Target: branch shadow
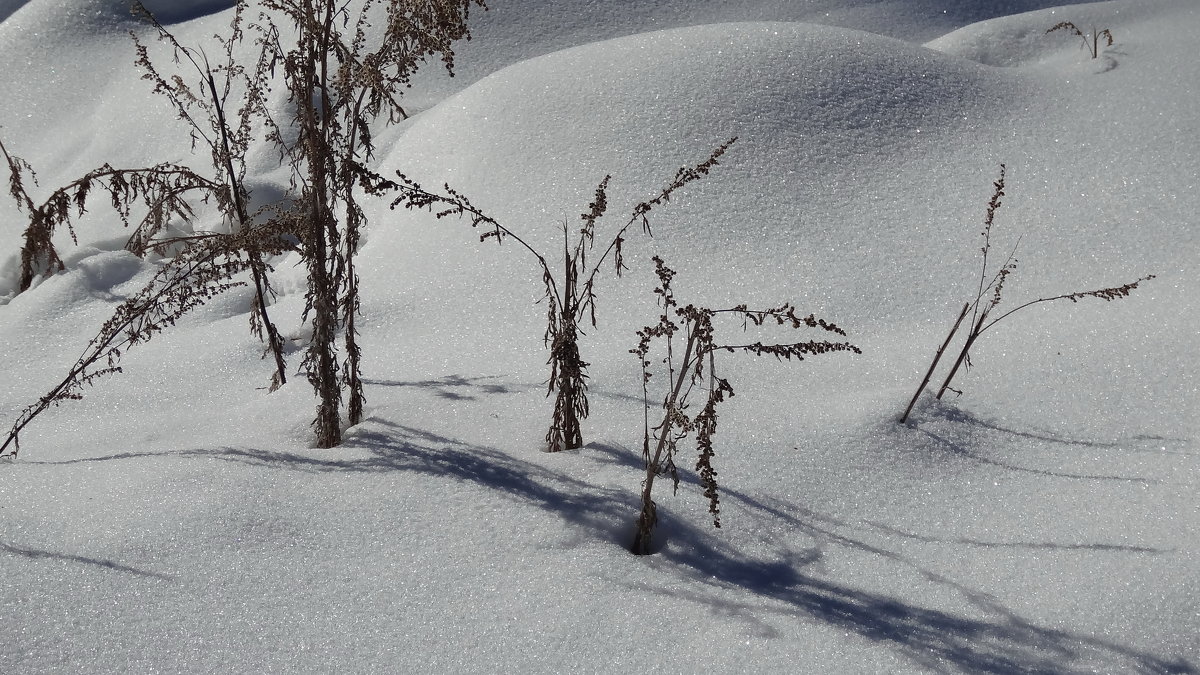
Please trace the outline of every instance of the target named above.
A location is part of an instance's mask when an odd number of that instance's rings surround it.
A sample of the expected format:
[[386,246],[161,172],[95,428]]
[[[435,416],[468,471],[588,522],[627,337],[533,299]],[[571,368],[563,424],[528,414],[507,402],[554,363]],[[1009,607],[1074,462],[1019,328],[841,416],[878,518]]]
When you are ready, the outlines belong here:
[[50,560],[63,561],[88,565],[136,576],[169,581],[174,580],[171,576],[132,567],[109,560],[55,552],[20,547],[0,542],[0,552],[5,552],[36,560]]
[[[1096,637],[1041,626],[1021,616],[987,594],[929,570],[906,556],[838,531],[853,528],[850,524],[792,503],[769,498],[759,499],[724,488],[721,497],[744,504],[755,519],[773,518],[817,540],[817,546],[794,550],[775,540],[773,560],[750,558],[689,526],[675,536],[687,544],[669,547],[661,555],[678,575],[692,582],[683,593],[640,582],[624,584],[645,592],[686,599],[719,614],[742,618],[767,637],[777,633],[767,622],[766,616],[822,622],[874,642],[883,643],[916,665],[934,672],[1079,674],[1101,672],[1126,672],[1151,674],[1200,673],[1185,657],[1167,658]],[[927,581],[955,590],[985,618],[972,618],[922,606],[879,593],[861,590],[807,573],[804,568],[822,559],[826,546],[842,546],[882,557],[909,568]],[[993,547],[1111,551],[1115,554],[1155,554],[1159,549],[1098,543],[1062,544],[1051,542],[992,542],[952,540],[948,543]]]
[[[530,384],[506,384],[501,381],[502,375],[490,375],[470,377],[456,374],[451,374],[439,378],[415,381],[364,379],[363,384],[370,386],[405,388],[414,388],[430,390],[435,396],[451,400],[476,401],[485,395],[516,394],[536,390],[546,391],[546,383]],[[588,397],[600,398],[641,403],[643,399],[622,392],[588,387]]]
[[516,387],[502,383],[499,375],[469,377],[453,374],[441,378],[419,381],[406,381],[367,379],[363,380],[364,385],[386,387],[415,388],[431,390],[435,396],[446,399],[472,401],[477,400],[483,395],[514,394],[526,390],[528,387]]
[[[1088,448],[1117,449],[1124,447],[1123,443],[1075,439],[1046,432],[1018,430],[983,419],[969,412],[944,403],[935,401],[931,406],[922,410],[920,417],[914,416],[905,426],[920,433],[948,452],[977,462],[1011,471],[1056,478],[1127,482],[1145,484],[1161,484],[1160,479],[1109,475],[1063,472],[1031,468],[987,457],[971,447],[974,436],[982,430],[1014,438],[1037,442]],[[940,424],[946,428],[937,432],[928,427]],[[1138,436],[1134,439],[1144,441],[1147,437]]]
[[930,543],[956,544],[989,549],[1004,548],[1014,549],[1072,551],[1079,550],[1153,554],[1171,553],[1175,550],[1140,546],[1104,543],[1073,543],[1067,544],[1054,542],[1013,541],[1009,542],[987,541],[968,538],[943,538],[906,531],[875,521],[866,521],[867,525],[876,530],[907,539]]
[[[1199,672],[1183,657],[1170,659],[1096,638],[1036,625],[993,602],[989,606],[990,619],[973,619],[921,607],[875,593],[857,590],[808,575],[785,563],[771,565],[725,557],[700,549],[677,560],[680,573],[690,577],[694,590],[665,589],[647,584],[626,584],[644,592],[685,599],[728,615],[754,617],[755,622],[765,626],[764,615],[820,621],[873,642],[884,643],[914,664],[933,672],[1069,674],[1120,672],[1152,674],[1187,674]],[[728,590],[749,593],[758,599],[745,601],[729,599]]]
[[559,515],[572,524],[607,535],[615,542],[622,523],[627,520],[632,524],[637,496],[630,490],[602,488],[492,448],[472,444],[437,434],[373,417],[346,437],[341,450],[361,453],[349,458],[326,458],[318,455],[239,448],[188,450],[177,453],[186,456],[203,456],[255,466],[309,472],[339,472],[364,473],[404,472],[451,478],[483,486],[517,502],[533,505]]
[[[838,531],[851,527],[841,521],[787,502],[724,489],[723,499],[743,505],[749,517],[775,520],[817,540],[817,546],[797,546],[784,541],[763,541],[771,553],[754,556],[742,553],[704,528],[684,521],[660,506],[660,525],[669,531],[667,543],[655,557],[654,570],[688,582],[683,591],[674,583],[660,585],[619,579],[613,582],[644,592],[684,599],[722,615],[733,616],[766,634],[773,633],[768,618],[821,623],[885,646],[912,663],[935,672],[1038,673],[1133,672],[1151,674],[1197,673],[1196,667],[1182,657],[1170,659],[1105,640],[1039,625],[1022,617],[985,594],[926,569],[897,553]],[[604,488],[494,449],[373,417],[349,435],[338,455],[231,448],[186,450],[173,454],[190,457],[208,457],[266,468],[308,472],[411,472],[469,482],[492,490],[517,503],[532,505],[582,530],[589,536],[607,539],[626,549],[638,508],[638,497],[632,490]],[[969,618],[820,578],[807,570],[830,545],[846,546],[906,565],[929,580],[958,590],[985,618]],[[596,444],[591,448],[636,468],[639,458],[634,450]],[[1080,546],[1123,553],[1149,552],[1098,544]],[[142,455],[126,453],[90,461],[137,458]],[[990,542],[958,542],[991,546]]]

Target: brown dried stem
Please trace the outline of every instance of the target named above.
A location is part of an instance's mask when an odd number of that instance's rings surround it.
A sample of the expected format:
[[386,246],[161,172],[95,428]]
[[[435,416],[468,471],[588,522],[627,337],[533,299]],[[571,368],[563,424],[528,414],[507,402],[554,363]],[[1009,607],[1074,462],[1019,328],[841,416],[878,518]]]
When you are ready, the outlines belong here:
[[[734,390],[727,380],[716,375],[716,353],[723,351],[775,356],[778,360],[801,360],[810,355],[837,352],[862,353],[859,348],[847,342],[811,341],[780,344],[717,344],[712,319],[719,314],[733,314],[741,319],[744,331],[749,323],[760,326],[769,321],[790,328],[815,327],[841,335],[846,333],[834,324],[813,317],[799,318],[790,304],[767,310],[750,310],[744,305],[718,311],[694,306],[678,307],[671,285],[675,273],[656,255],[654,261],[659,284],[654,291],[659,297],[661,310],[658,323],[638,330],[638,346],[630,351],[638,357],[643,377],[643,405],[649,411],[650,351],[655,339],[665,342],[668,393],[662,404],[663,416],[659,424],[651,429],[648,412],[644,415],[643,452],[645,471],[642,488],[642,505],[630,551],[642,556],[652,552],[652,537],[657,518],[657,506],[652,497],[653,485],[657,476],[670,476],[677,491],[679,480],[675,459],[679,443],[694,433],[698,455],[695,467],[707,498],[714,526],[720,528],[719,490],[712,461],[714,454],[712,439],[717,429],[717,405],[733,395]],[[706,388],[707,394],[702,410],[692,418],[687,413],[689,395],[697,387]],[[681,360],[674,361],[676,334],[681,332],[685,343]],[[651,434],[654,438],[654,448],[651,452]]]
[[[428,191],[399,171],[396,182],[370,173],[363,181],[369,191],[377,194],[400,193],[392,201],[391,208],[424,209],[434,210],[437,219],[453,216],[468,219],[472,227],[484,229],[479,241],[494,239],[499,244],[510,238],[532,254],[541,269],[547,310],[547,328],[543,339],[549,350],[550,377],[547,382],[547,396],[557,391],[552,421],[546,437],[546,450],[553,451],[583,447],[580,421],[588,416],[586,361],[582,360],[578,348],[579,326],[586,320],[596,327],[596,281],[610,256],[618,278],[626,268],[623,255],[626,232],[636,224],[640,224],[645,235],[653,236],[648,216],[653,209],[666,203],[677,190],[709,174],[736,139],[732,138],[719,146],[700,164],[679,168],[673,179],[652,198],[635,205],[628,220],[617,230],[599,256],[589,262],[588,255],[594,248],[597,223],[608,209],[607,189],[612,176],[605,176],[599,183],[586,213],[581,214],[582,226],[572,247],[567,224],[563,224],[563,265],[561,277],[556,276],[546,257],[517,234],[472,204],[466,196],[445,184],[443,194]],[[805,321],[792,315],[787,321]]]

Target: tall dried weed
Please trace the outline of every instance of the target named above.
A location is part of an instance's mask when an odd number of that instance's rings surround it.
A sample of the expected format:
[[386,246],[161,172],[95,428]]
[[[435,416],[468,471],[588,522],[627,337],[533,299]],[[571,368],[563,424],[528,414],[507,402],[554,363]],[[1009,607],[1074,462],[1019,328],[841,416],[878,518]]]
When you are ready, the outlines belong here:
[[[62,270],[62,258],[54,246],[54,231],[63,227],[75,238],[72,219],[85,212],[89,195],[102,189],[128,226],[135,204],[146,208],[127,246],[140,255],[153,251],[172,256],[139,294],[121,304],[61,384],[19,416],[3,446],[16,451],[18,433],[49,405],[78,397],[81,386],[116,371],[122,350],[145,341],[217,293],[245,284],[234,276],[248,272],[257,295],[250,326],[276,357],[272,389],[286,381],[282,339],[266,311],[272,294],[266,257],[297,249],[309,272],[303,321],[312,320],[313,336],[302,364],[317,396],[316,445],[328,448],[341,442],[341,394],[349,392],[348,419],[351,425],[362,420],[364,399],[356,321],[360,307],[355,257],[366,218],[357,197],[374,151],[373,136],[376,122],[391,123],[407,116],[399,100],[417,68],[432,57],[453,69],[453,43],[470,35],[466,24],[471,6],[486,7],[484,0],[261,0],[257,17],[249,21],[249,0],[238,0],[228,36],[217,37],[224,59],[213,64],[202,49],[185,47],[138,2],[133,12],[147,21],[187,75],[161,70],[135,33],[136,64],[188,126],[193,146],[208,147],[213,174],[165,163],[142,169],[115,169],[106,165],[55,191],[40,205],[26,188],[37,179],[31,166],[0,145],[10,170],[9,192],[30,220],[22,253],[21,290],[27,290],[36,274]],[[245,159],[252,146],[274,146],[293,172],[291,205],[250,214]],[[199,232],[192,236],[161,238],[167,221],[193,217],[193,200],[214,200],[227,221],[227,232]],[[279,120],[266,102],[272,86],[281,80],[289,96],[292,118]],[[234,48],[249,38],[259,50],[252,64],[237,61]],[[339,364],[337,337],[344,343],[345,357]]]
[[[680,443],[694,435],[697,451],[695,467],[709,505],[714,527],[721,528],[719,491],[712,460],[715,455],[713,441],[717,428],[717,406],[735,393],[729,381],[717,374],[717,354],[723,352],[775,357],[779,361],[803,360],[808,356],[837,352],[861,353],[860,349],[851,343],[819,340],[774,344],[758,342],[737,344],[718,343],[713,321],[718,315],[727,315],[740,322],[744,331],[751,324],[758,327],[769,324],[791,329],[816,328],[842,336],[847,333],[836,325],[811,315],[800,317],[791,303],[764,310],[751,310],[745,305],[716,310],[690,305],[679,307],[671,287],[675,272],[656,255],[653,259],[659,284],[654,290],[661,310],[658,322],[637,332],[638,346],[630,351],[639,359],[642,374],[644,421],[642,452],[645,470],[641,498],[642,506],[631,551],[639,556],[653,553],[652,536],[658,520],[656,502],[651,498],[655,479],[661,476],[671,478],[675,492],[679,485],[679,472],[676,463]],[[650,385],[656,362],[664,365],[666,378],[661,420],[651,427]],[[705,398],[701,411],[693,416],[688,414],[690,398],[695,391]]]
[[979,281],[974,299],[965,304],[948,336],[936,353],[930,366],[899,421],[906,422],[920,395],[928,384],[942,356],[969,312],[971,312],[970,329],[957,357],[937,393],[938,400],[949,390],[961,395],[961,391],[950,386],[961,367],[971,368],[971,350],[980,336],[999,322],[1019,311],[1037,304],[1061,300],[1075,302],[1085,298],[1096,298],[1109,301],[1126,297],[1143,282],[1153,279],[1156,275],[1148,275],[1119,286],[1038,298],[1026,302],[1000,314],[998,309],[1002,301],[1005,282],[1018,268],[1016,253],[1020,243],[1020,237],[996,270],[990,268],[989,258],[992,250],[995,215],[1002,205],[1005,189],[1006,166],[1001,164],[998,179],[994,182],[992,195],[987,205],[982,232],[981,264]]
[[[469,220],[472,227],[483,230],[480,241],[492,239],[499,243],[510,238],[532,254],[541,271],[547,310],[547,326],[543,339],[550,352],[547,396],[557,392],[552,420],[546,436],[546,450],[551,452],[582,447],[581,420],[588,416],[586,363],[579,353],[578,340],[583,322],[596,327],[596,283],[600,272],[610,261],[618,278],[625,269],[624,246],[628,232],[634,225],[639,225],[645,235],[653,235],[648,217],[651,211],[667,202],[677,190],[708,175],[737,138],[732,138],[718,146],[702,163],[680,168],[673,179],[652,198],[634,206],[630,216],[611,238],[600,254],[589,259],[595,245],[597,223],[607,210],[610,175],[601,180],[586,213],[581,214],[582,223],[572,244],[568,227],[564,222],[562,260],[553,267],[547,257],[513,231],[473,205],[468,198],[448,185],[444,185],[442,193],[431,192],[399,172],[395,181],[376,177],[373,190],[379,194],[400,193],[392,202],[392,208],[423,209],[435,210],[438,219],[452,216]],[[560,264],[561,274],[554,272]]]

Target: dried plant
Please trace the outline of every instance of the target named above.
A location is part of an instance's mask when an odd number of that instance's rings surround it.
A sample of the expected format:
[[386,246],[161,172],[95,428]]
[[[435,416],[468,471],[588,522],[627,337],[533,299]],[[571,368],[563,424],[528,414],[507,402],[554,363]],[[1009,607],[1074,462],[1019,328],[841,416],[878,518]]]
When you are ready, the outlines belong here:
[[[299,191],[295,209],[309,279],[304,317],[312,319],[313,337],[302,363],[319,400],[314,426],[319,447],[331,447],[341,443],[340,408],[343,389],[349,392],[348,419],[351,425],[361,422],[364,401],[356,323],[359,301],[355,256],[366,217],[355,193],[362,179],[371,174],[364,166],[374,153],[372,124],[380,119],[393,123],[407,116],[398,99],[419,66],[435,55],[452,74],[454,41],[470,37],[466,24],[472,4],[487,8],[483,0],[361,0],[354,2],[327,0],[262,0],[263,12],[255,26],[268,63],[281,66],[295,116],[289,123],[296,133],[294,141],[277,132],[270,137],[292,164],[294,185]],[[347,355],[339,370],[336,342],[341,332]]]
[[[717,429],[717,405],[735,394],[730,382],[716,373],[716,354],[723,352],[773,356],[779,360],[804,360],[807,356],[837,352],[862,353],[859,348],[848,342],[811,341],[779,344],[750,343],[742,344],[723,344],[716,341],[713,318],[726,313],[740,320],[744,331],[750,323],[756,326],[770,324],[795,329],[810,327],[845,336],[846,332],[834,324],[812,316],[800,317],[791,304],[764,310],[750,310],[744,304],[720,311],[689,305],[679,307],[671,286],[675,273],[656,255],[653,259],[659,283],[655,290],[661,310],[658,323],[638,330],[638,346],[630,351],[638,357],[642,373],[644,414],[643,457],[646,472],[642,488],[642,506],[631,551],[639,556],[652,553],[652,536],[657,520],[657,507],[651,495],[656,476],[671,477],[674,491],[678,490],[679,474],[676,462],[680,443],[694,434],[698,455],[695,467],[707,498],[714,527],[721,527],[717,473],[712,464],[714,452],[712,439]],[[652,428],[650,421],[650,384],[652,377],[652,346],[657,341],[663,344],[661,362],[666,370],[666,392],[662,404],[662,420]],[[699,388],[706,399],[699,413],[689,417],[689,398]],[[682,357],[677,353],[682,342]]]
[[271,242],[283,241],[279,234],[262,228],[230,234],[215,234],[190,244],[163,265],[141,290],[121,303],[89,344],[62,381],[19,415],[0,448],[0,456],[10,450],[14,457],[20,449],[19,435],[32,420],[47,409],[67,400],[79,400],[84,387],[93,385],[98,378],[121,371],[120,360],[127,349],[146,342],[173,325],[188,312],[227,290],[247,285],[234,277],[252,268],[252,262],[245,252],[250,250],[270,254],[282,253],[282,248],[273,248]]
[[[138,66],[190,128],[192,143],[209,148],[215,177],[205,177],[191,168],[167,164],[141,169],[114,169],[107,165],[58,190],[39,207],[26,189],[27,180],[37,181],[32,167],[0,145],[10,170],[10,193],[30,218],[22,254],[22,289],[28,288],[38,268],[50,273],[63,267],[52,241],[56,229],[65,226],[74,239],[72,218],[84,213],[88,195],[101,187],[128,226],[134,204],[144,204],[147,211],[127,245],[140,256],[150,251],[173,255],[143,292],[122,304],[61,384],[22,414],[4,446],[16,448],[18,432],[49,406],[78,396],[80,388],[106,373],[117,372],[121,350],[141,343],[217,293],[244,284],[234,276],[248,271],[257,299],[250,326],[276,356],[275,387],[285,380],[282,339],[267,314],[270,288],[266,256],[281,254],[296,239],[309,273],[304,320],[312,317],[313,337],[303,363],[319,401],[315,426],[318,447],[331,447],[341,440],[340,409],[343,389],[349,392],[348,418],[352,425],[362,420],[363,396],[356,318],[360,308],[354,258],[366,218],[356,195],[374,150],[372,125],[379,120],[394,122],[406,116],[398,98],[418,67],[433,56],[452,69],[452,43],[469,36],[466,23],[471,5],[487,8],[481,0],[262,0],[256,22],[247,22],[248,0],[237,1],[228,38],[217,37],[225,56],[214,65],[202,50],[185,47],[138,2],[133,11],[151,24],[179,63],[190,64],[195,81],[159,70],[135,34]],[[248,212],[245,156],[255,142],[272,143],[293,170],[292,189],[299,194],[290,208],[276,207],[265,214]],[[204,232],[185,237],[159,237],[169,219],[193,216],[188,196],[215,202],[227,221],[228,233]],[[278,122],[265,103],[275,78],[280,76],[289,94],[295,116]],[[250,30],[260,51],[253,64],[238,63],[233,51]],[[341,334],[347,356],[339,368],[336,340]],[[110,365],[96,370],[99,359]]]
[[[266,103],[272,70],[268,52],[261,49],[255,63],[248,68],[235,58],[235,48],[243,39],[247,2],[236,3],[228,37],[215,36],[222,49],[223,60],[213,65],[204,51],[184,46],[141,3],[134,1],[133,13],[156,29],[158,40],[170,48],[174,63],[189,63],[198,81],[190,84],[178,74],[167,76],[159,70],[135,32],[130,31],[137,53],[135,64],[143,70],[143,78],[154,83],[154,93],[164,96],[172,103],[179,117],[189,126],[193,151],[199,144],[208,147],[214,172],[212,193],[229,229],[238,232],[254,227],[258,214],[250,213],[248,204],[251,195],[245,185],[246,155],[257,138],[256,129],[263,127],[278,131]],[[254,310],[251,314],[251,332],[265,344],[275,363],[271,391],[287,382],[284,339],[269,316],[269,302],[275,295],[268,276],[268,267],[259,250],[247,250],[255,294]],[[139,233],[139,242],[150,242],[157,231],[148,230]],[[238,108],[230,110],[235,101]]]
[[646,235],[652,234],[648,215],[653,209],[666,203],[678,189],[709,174],[737,138],[732,138],[719,146],[700,164],[680,168],[673,179],[652,198],[636,205],[627,221],[619,228],[599,255],[589,259],[595,244],[597,221],[607,212],[609,175],[600,182],[586,213],[581,214],[582,224],[572,245],[568,227],[564,222],[561,276],[557,276],[548,259],[518,235],[473,205],[466,196],[446,184],[442,194],[426,191],[418,183],[398,172],[396,182],[376,176],[372,178],[372,191],[380,194],[399,193],[390,206],[412,209],[436,209],[437,219],[452,216],[469,219],[471,226],[482,229],[481,241],[493,239],[498,243],[510,238],[533,255],[541,269],[547,312],[547,327],[543,338],[550,352],[548,363],[550,367],[547,396],[557,391],[552,421],[546,437],[546,450],[551,452],[582,447],[581,420],[588,416],[586,363],[582,359],[578,348],[579,326],[586,321],[596,327],[596,283],[601,270],[611,258],[615,274],[619,277],[626,268],[623,252],[628,231],[637,223]]
[[1090,52],[1092,60],[1098,58],[1100,51],[1100,39],[1105,38],[1107,46],[1111,46],[1115,43],[1110,29],[1103,29],[1098,31],[1093,25],[1090,34],[1086,34],[1073,23],[1068,21],[1064,21],[1056,24],[1046,31],[1046,35],[1059,30],[1077,35],[1082,40],[1083,46]]
[[1001,163],[999,178],[994,182],[992,195],[987,206],[982,236],[980,277],[975,298],[965,305],[953,327],[936,354],[923,379],[899,421],[906,422],[917,400],[928,383],[942,356],[967,314],[971,312],[970,330],[956,360],[939,389],[937,398],[941,399],[946,391],[963,392],[950,388],[951,383],[961,367],[971,367],[970,351],[982,334],[1002,320],[1023,309],[1037,304],[1059,300],[1077,301],[1089,297],[1110,301],[1126,297],[1143,282],[1156,277],[1149,275],[1116,287],[1072,293],[1034,299],[996,316],[1003,297],[1003,289],[1007,279],[1017,268],[1018,261],[1015,255],[1020,242],[1020,237],[999,268],[993,272],[989,270],[989,255],[991,251],[995,214],[1001,206],[1004,195],[1006,167]]
[[[29,221],[23,235],[19,292],[27,291],[38,274],[50,275],[63,269],[63,261],[54,244],[54,235],[65,228],[72,241],[77,242],[77,234],[72,221],[86,214],[90,198],[98,193],[106,195],[111,206],[126,226],[132,224],[135,206],[146,209],[125,246],[139,256],[167,244],[153,239],[153,234],[159,232],[174,218],[189,220],[194,213],[186,197],[195,192],[201,199],[214,193],[220,185],[184,166],[163,163],[152,167],[116,169],[106,164],[55,190],[39,205],[30,194],[25,181],[38,186],[36,173],[31,165],[21,158],[10,154],[6,146],[0,141],[0,151],[4,156],[9,169],[9,192]],[[198,234],[195,238],[200,239],[208,235]]]

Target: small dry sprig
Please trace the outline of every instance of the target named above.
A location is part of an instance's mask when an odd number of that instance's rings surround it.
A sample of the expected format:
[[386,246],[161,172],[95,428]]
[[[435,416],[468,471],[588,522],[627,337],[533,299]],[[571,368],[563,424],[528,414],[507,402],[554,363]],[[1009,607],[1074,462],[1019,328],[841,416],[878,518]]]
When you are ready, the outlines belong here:
[[1081,38],[1084,47],[1090,52],[1092,60],[1098,58],[1100,51],[1100,39],[1105,38],[1107,46],[1111,46],[1115,43],[1110,29],[1097,30],[1093,25],[1090,34],[1086,34],[1070,21],[1064,21],[1056,24],[1046,31],[1046,35],[1059,30],[1074,34]]
[[[39,205],[26,189],[25,178],[37,186],[35,173],[30,163],[10,153],[1,141],[0,149],[9,167],[9,192],[29,221],[24,232],[18,293],[28,290],[38,273],[49,275],[63,269],[62,259],[53,242],[56,232],[64,228],[73,242],[79,243],[73,221],[86,213],[90,197],[98,192],[106,195],[111,206],[126,226],[132,225],[135,205],[146,209],[126,244],[128,250],[142,257],[161,243],[153,239],[172,219],[191,220],[194,211],[186,198],[196,192],[202,200],[219,191],[220,185],[187,167],[166,163],[144,168],[118,169],[106,164],[55,190]],[[206,234],[198,234],[195,238],[205,238]]]
[[960,368],[971,366],[970,352],[979,337],[1002,320],[1021,310],[1036,304],[1061,300],[1077,302],[1081,299],[1092,297],[1110,301],[1127,297],[1143,282],[1153,279],[1156,275],[1148,275],[1120,286],[1039,298],[1024,303],[991,319],[1001,302],[1005,282],[1017,268],[1016,250],[1020,242],[1019,238],[1006,259],[990,277],[988,259],[991,248],[995,214],[1002,205],[1001,199],[1005,194],[1005,165],[1001,163],[999,178],[995,181],[992,196],[988,203],[982,233],[980,281],[975,299],[965,304],[951,330],[937,351],[924,377],[898,422],[905,423],[920,395],[927,385],[942,356],[969,312],[971,311],[970,330],[955,362],[943,382],[937,394],[938,400],[949,390],[961,395],[962,391],[953,389],[950,385]]
[[[572,245],[568,224],[563,224],[562,275],[556,275],[547,258],[514,232],[472,204],[468,198],[447,184],[441,194],[429,191],[398,171],[395,181],[375,175],[365,175],[363,182],[370,192],[378,194],[398,193],[391,203],[391,208],[403,207],[412,210],[435,210],[436,218],[455,217],[468,219],[472,227],[483,230],[479,241],[495,240],[499,244],[510,238],[533,255],[542,271],[543,298],[547,303],[547,327],[543,339],[549,350],[550,377],[547,383],[547,395],[557,392],[552,421],[546,437],[546,451],[582,448],[581,420],[588,416],[586,363],[580,356],[578,345],[581,324],[587,321],[596,326],[596,282],[610,257],[617,278],[625,271],[624,250],[627,232],[638,223],[645,235],[652,236],[649,213],[669,201],[673,194],[690,183],[707,176],[736,140],[736,136],[721,144],[702,163],[678,169],[673,179],[649,200],[636,204],[626,222],[617,230],[599,256],[588,257],[594,250],[597,224],[608,208],[608,186],[612,176],[605,176],[598,185],[586,212],[580,215],[582,224]],[[793,315],[786,320],[804,322]],[[748,315],[749,320],[763,320]]]
[[279,235],[264,228],[239,233],[216,235],[190,245],[164,263],[149,282],[138,292],[121,303],[93,338],[62,381],[19,415],[0,448],[0,457],[10,450],[15,457],[20,448],[19,435],[30,422],[47,409],[66,400],[79,400],[84,386],[93,386],[97,379],[106,375],[122,372],[120,361],[123,353],[133,346],[146,342],[176,324],[185,314],[227,291],[245,285],[237,276],[251,268],[251,262],[244,253],[248,250],[282,253],[275,243],[283,240]]
[[[637,331],[638,345],[629,351],[638,358],[642,373],[644,414],[643,453],[645,472],[642,488],[642,508],[637,521],[637,531],[631,550],[637,555],[652,553],[651,539],[657,520],[657,506],[652,497],[653,482],[657,476],[670,477],[677,492],[679,476],[675,460],[680,443],[694,433],[698,455],[695,466],[716,528],[721,527],[717,473],[711,462],[715,454],[712,439],[717,429],[717,405],[735,394],[730,382],[716,374],[716,354],[720,352],[742,352],[758,356],[769,355],[781,360],[804,360],[807,356],[837,352],[861,353],[861,349],[851,343],[814,340],[779,344],[722,344],[717,342],[713,319],[719,315],[730,314],[741,320],[743,331],[751,324],[761,326],[767,323],[789,328],[814,327],[845,337],[846,332],[834,324],[812,316],[799,317],[791,303],[765,310],[750,310],[744,304],[729,309],[715,310],[690,305],[679,307],[672,291],[672,281],[676,273],[656,255],[653,260],[659,282],[653,292],[659,297],[660,314],[658,322]],[[652,375],[650,351],[656,340],[664,343],[661,351],[667,377],[667,391],[662,404],[662,420],[652,428],[650,422],[649,385]],[[707,390],[703,407],[693,418],[687,413],[689,396],[696,388]],[[678,342],[683,342],[683,356],[676,359]]]

